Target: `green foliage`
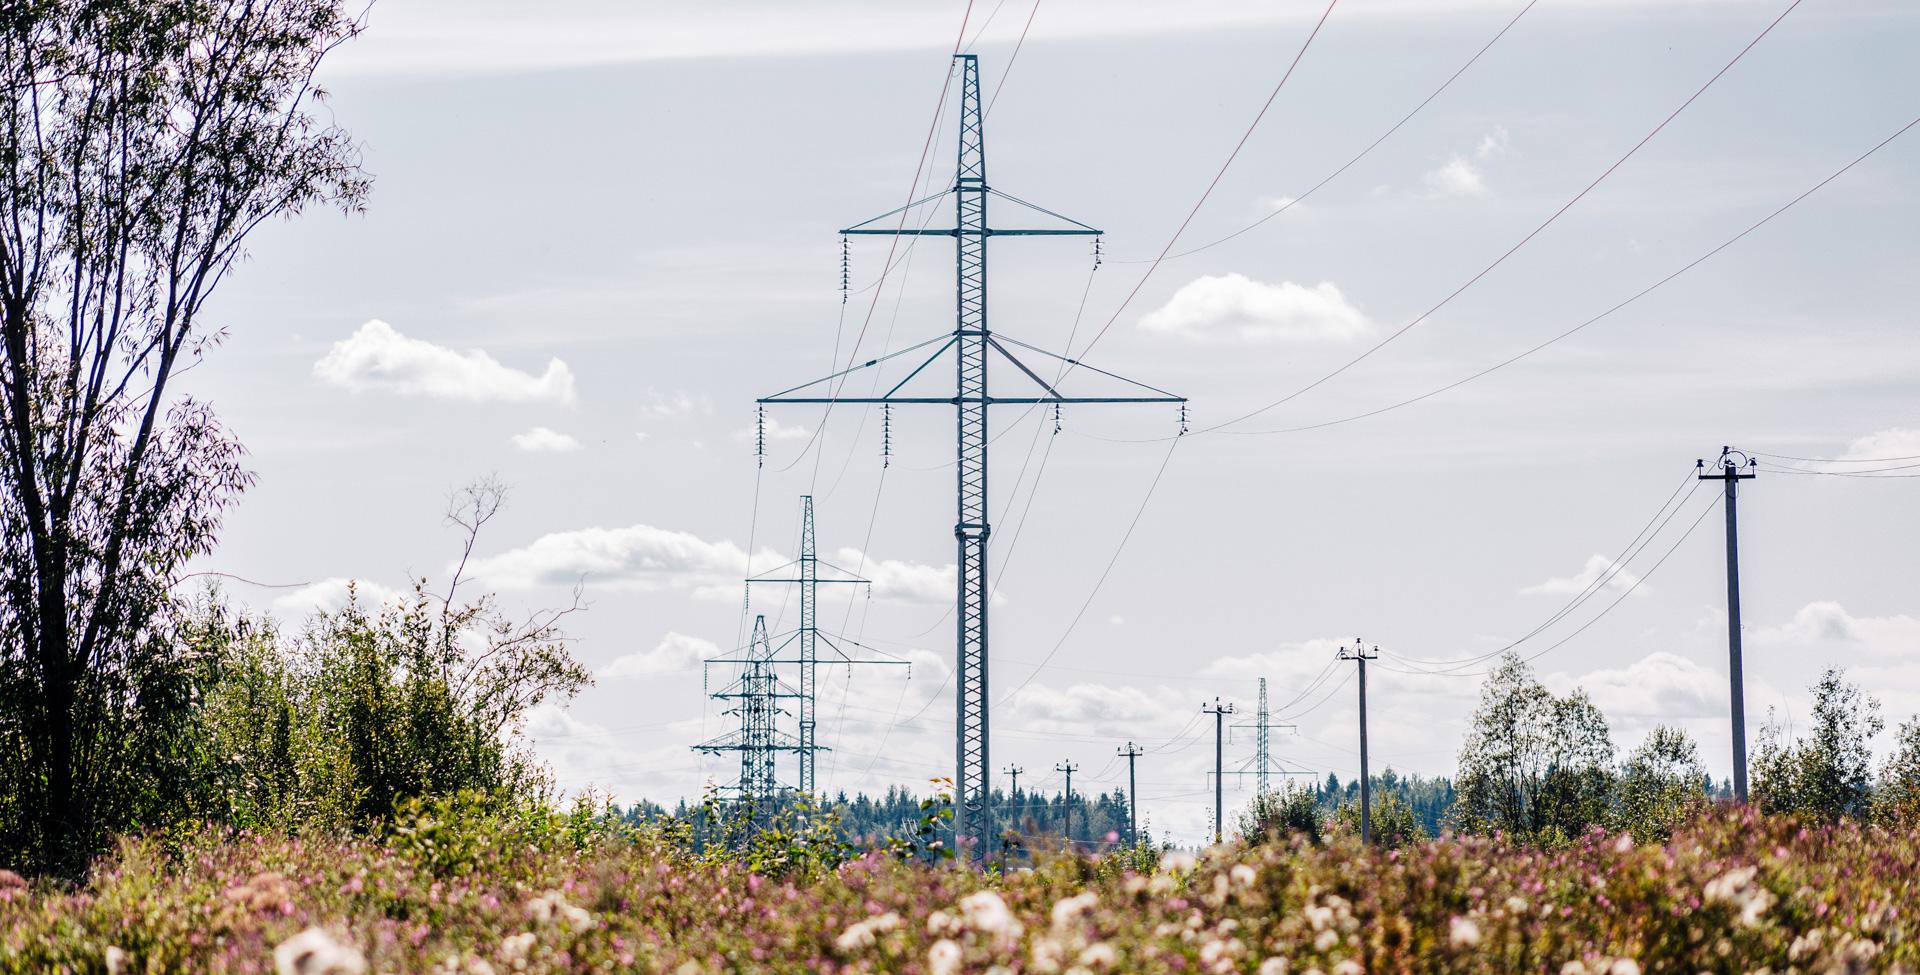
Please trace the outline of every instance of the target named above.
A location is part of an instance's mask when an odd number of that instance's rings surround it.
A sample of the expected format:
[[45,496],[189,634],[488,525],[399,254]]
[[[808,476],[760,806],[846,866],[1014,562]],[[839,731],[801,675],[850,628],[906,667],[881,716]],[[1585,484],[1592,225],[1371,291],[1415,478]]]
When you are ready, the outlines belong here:
[[1250,843],[1256,845],[1272,841],[1286,842],[1294,835],[1301,835],[1310,843],[1319,844],[1325,824],[1316,789],[1286,779],[1278,790],[1268,790],[1257,795],[1241,815],[1238,826],[1239,833]]
[[431,598],[420,582],[409,601],[370,612],[353,592],[345,608],[311,618],[302,636],[288,640],[270,620],[231,617],[214,601],[205,602],[195,630],[222,662],[202,718],[211,754],[221,757],[211,771],[226,799],[215,818],[248,829],[356,828],[398,815],[410,799],[461,793],[537,795],[545,788],[540,770],[517,740],[517,721],[526,710],[544,699],[569,697],[590,678],[568,655],[552,620],[543,618],[525,631],[504,625],[486,603],[461,607]]
[[[1369,821],[1373,843],[1378,846],[1391,849],[1413,845],[1429,840],[1431,836],[1415,814],[1413,808],[1396,792],[1384,792],[1374,796]],[[1361,830],[1358,799],[1340,806],[1328,823],[1328,831],[1331,835],[1358,838]]]
[[[1393,793],[1412,808],[1414,815],[1429,836],[1439,835],[1447,821],[1457,797],[1453,782],[1445,777],[1427,778],[1417,775],[1401,775],[1390,766],[1370,780],[1370,792],[1375,796]],[[1343,805],[1358,801],[1359,783],[1357,779],[1342,786],[1335,775],[1330,773],[1325,786],[1319,789],[1319,801],[1323,819],[1332,816]]]
[[1510,651],[1483,685],[1472,727],[1460,754],[1453,825],[1466,832],[1494,831],[1551,842],[1565,841],[1609,820],[1611,813],[1614,750],[1605,718],[1580,689],[1557,699],[1536,680],[1528,664]]
[[1903,723],[1898,730],[1895,747],[1882,771],[1874,795],[1874,812],[1876,820],[1889,825],[1920,825],[1920,715]]
[[225,510],[251,482],[240,445],[210,410],[170,381],[220,340],[198,315],[243,254],[245,237],[263,222],[319,204],[357,210],[369,189],[352,139],[312,111],[318,63],[361,26],[338,0],[37,0],[0,4],[0,782],[0,861],[73,877],[120,832],[175,813],[194,799],[195,744],[184,732],[204,684],[204,662],[169,636],[177,578],[190,560],[213,549]]
[[1623,764],[1616,791],[1616,810],[1620,823],[1640,842],[1664,842],[1678,823],[1697,817],[1708,802],[1708,777],[1698,757],[1696,744],[1684,730],[1658,725]]
[[1843,668],[1829,668],[1811,688],[1815,696],[1812,733],[1790,743],[1783,741],[1783,730],[1769,711],[1769,722],[1761,731],[1752,762],[1752,798],[1769,812],[1789,812],[1824,821],[1863,815],[1870,811],[1872,754],[1867,740],[1884,729],[1877,699],[1863,695],[1858,685],[1843,682]]

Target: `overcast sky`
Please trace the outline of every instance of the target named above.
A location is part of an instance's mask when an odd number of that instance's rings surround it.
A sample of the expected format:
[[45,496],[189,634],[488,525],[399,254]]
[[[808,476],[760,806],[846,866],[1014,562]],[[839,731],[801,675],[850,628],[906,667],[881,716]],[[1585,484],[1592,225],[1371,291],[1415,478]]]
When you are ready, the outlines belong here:
[[[993,186],[1103,230],[1101,266],[1078,237],[993,242],[991,322],[998,332],[1192,398],[1192,435],[1169,406],[1070,407],[1059,418],[999,407],[992,458],[994,767],[1023,766],[1022,787],[1059,788],[1058,762],[1077,763],[1076,789],[1125,785],[1119,745],[1139,743],[1142,813],[1177,839],[1198,840],[1209,818],[1211,739],[1198,707],[1218,695],[1252,724],[1258,678],[1269,679],[1279,762],[1304,775],[1358,772],[1356,686],[1334,649],[1359,637],[1382,651],[1369,683],[1374,770],[1450,775],[1486,664],[1448,665],[1517,644],[1555,691],[1584,687],[1607,715],[1623,756],[1660,722],[1689,728],[1716,778],[1729,773],[1722,517],[1691,468],[1731,443],[1768,462],[1740,497],[1750,725],[1807,721],[1809,682],[1841,664],[1900,721],[1920,710],[1920,480],[1789,472],[1877,470],[1914,462],[1809,464],[1919,455],[1920,130],[1897,139],[1763,226],[1613,314],[1499,371],[1395,410],[1311,430],[1449,386],[1594,318],[1720,247],[1920,117],[1920,9],[1879,0],[1805,0],[1644,146],[1487,275],[1482,272],[1597,180],[1759,36],[1793,0],[1657,3],[1539,0],[1468,70],[1375,149],[1295,204],[1417,107],[1527,6],[1524,0],[1342,1],[1171,251],[1233,239],[1151,268],[1259,113],[1326,6],[1301,3],[884,2],[667,4],[381,0],[366,31],[327,67],[328,111],[361,139],[377,187],[364,216],[313,213],[264,230],[208,312],[231,336],[187,381],[233,424],[260,475],[203,567],[283,589],[228,583],[233,597],[289,620],[338,603],[350,578],[374,594],[445,577],[459,540],[440,521],[448,492],[490,472],[513,486],[511,506],[480,541],[479,579],[516,609],[563,604],[580,578],[591,608],[568,622],[597,685],[529,725],[564,786],[670,803],[737,776],[739,764],[688,749],[730,727],[700,662],[743,639],[742,578],[796,555],[800,495],[816,497],[823,556],[874,581],[827,591],[823,626],[910,665],[837,667],[823,673],[821,784],[869,792],[952,774],[953,418],[939,406],[897,409],[884,470],[879,414],[859,407],[774,409],[765,468],[755,466],[753,400],[952,329],[952,242],[926,237],[878,283],[889,241],[856,238],[843,307],[838,229],[904,203],[937,115],[921,189],[951,181],[954,113],[940,98],[962,21],[993,105],[986,136]],[[750,603],[779,632],[795,625],[796,596],[769,584]],[[1298,392],[1416,320],[1381,351],[1280,406],[1228,423]],[[1250,728],[1227,745],[1230,768],[1253,757]],[[1230,806],[1251,796],[1252,776],[1228,778]],[[995,224],[1029,219],[996,202]]]

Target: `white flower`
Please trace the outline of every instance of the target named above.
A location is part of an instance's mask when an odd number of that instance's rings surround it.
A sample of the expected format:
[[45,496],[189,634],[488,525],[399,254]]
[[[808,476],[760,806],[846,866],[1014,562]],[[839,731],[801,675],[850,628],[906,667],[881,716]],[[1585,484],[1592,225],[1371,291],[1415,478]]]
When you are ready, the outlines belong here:
[[960,900],[958,905],[967,924],[975,930],[997,935],[1007,940],[1018,940],[1024,929],[996,892],[983,890]]
[[929,950],[928,959],[930,975],[953,975],[959,970],[962,960],[962,948],[952,940],[942,939],[933,944]]
[[108,946],[104,952],[104,961],[110,975],[119,975],[126,970],[128,959],[127,953],[122,949],[116,946]]
[[1258,975],[1288,975],[1289,963],[1285,957],[1275,956],[1264,959],[1258,969]]
[[523,933],[505,938],[501,943],[501,952],[509,962],[524,960],[537,940],[536,934],[530,932]]
[[1337,931],[1331,930],[1324,930],[1315,938],[1314,945],[1316,950],[1323,953],[1337,945],[1339,941],[1339,935]]
[[1363,975],[1365,969],[1358,961],[1349,958],[1341,961],[1334,966],[1334,975]]
[[1641,975],[1641,968],[1636,962],[1629,958],[1619,958],[1614,961],[1610,969],[1610,975]]
[[1241,886],[1251,886],[1257,878],[1257,873],[1251,866],[1244,864],[1235,864],[1230,871],[1231,880],[1235,884]]
[[1068,926],[1081,914],[1097,905],[1099,897],[1089,890],[1073,897],[1064,899],[1056,903],[1052,910],[1053,925],[1057,928]]
[[1160,860],[1158,867],[1159,871],[1164,873],[1183,872],[1192,871],[1198,862],[1192,853],[1181,850],[1173,850],[1164,854]]
[[1631,833],[1623,833],[1615,843],[1614,848],[1617,852],[1624,853],[1632,850],[1635,845]]
[[878,934],[901,927],[904,923],[897,913],[889,912],[851,925],[835,939],[835,946],[844,951],[850,951],[875,944]]
[[1450,943],[1455,949],[1476,947],[1480,944],[1481,936],[1477,923],[1470,918],[1460,917],[1453,917],[1450,924],[1449,939]]
[[358,949],[338,942],[326,931],[318,927],[310,927],[276,947],[273,953],[277,975],[364,975],[367,969],[366,961]]
[[1098,942],[1089,946],[1080,953],[1078,960],[1083,965],[1099,967],[1112,967],[1117,961],[1117,954],[1111,945],[1104,942]]

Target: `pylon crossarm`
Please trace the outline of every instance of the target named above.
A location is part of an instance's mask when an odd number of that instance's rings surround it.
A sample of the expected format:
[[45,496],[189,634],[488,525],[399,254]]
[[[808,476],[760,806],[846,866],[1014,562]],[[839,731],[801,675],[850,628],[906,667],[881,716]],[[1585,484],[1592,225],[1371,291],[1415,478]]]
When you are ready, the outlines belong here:
[[[1069,233],[1081,235],[1103,235],[1102,231],[1068,217],[1012,196],[994,188],[988,187],[986,192],[1016,204],[1070,223],[1081,229],[1077,231],[1070,231],[1062,230],[1057,232],[1064,234]],[[994,233],[1006,233],[1003,231],[994,231]]]
[[[758,403],[789,402],[834,402],[834,399],[782,400],[788,394],[812,387],[909,353],[934,343],[944,341],[951,345],[952,335],[938,336],[894,352],[842,370],[827,376],[757,400]],[[850,400],[837,400],[844,403]],[[936,359],[940,352],[935,352]]]
[[1003,346],[992,336],[988,336],[986,341],[997,350],[1010,362],[1029,378],[1047,392],[1052,399],[1058,400],[1061,396],[1053,386],[1042,379]]
[[[900,658],[896,655],[880,649],[863,644],[849,638],[843,637],[831,638],[824,634],[820,634],[819,639],[828,644],[835,652],[840,653],[847,663],[855,663],[877,665],[912,665],[910,660]],[[843,641],[871,652],[894,658],[889,660],[858,660],[849,655],[834,642],[835,638]]]
[[996,333],[994,337],[996,343],[1001,339],[1018,346],[1080,368],[1135,386],[1161,394],[1164,399],[1142,399],[1136,401],[1147,402],[1187,402],[1187,398],[1169,392],[1107,371],[1078,360],[1072,359],[1016,339],[1001,333]]
[[839,232],[843,234],[859,234],[892,233],[893,231],[877,230],[862,230],[869,224],[943,198],[955,192],[955,187],[950,186],[937,193],[849,227]]

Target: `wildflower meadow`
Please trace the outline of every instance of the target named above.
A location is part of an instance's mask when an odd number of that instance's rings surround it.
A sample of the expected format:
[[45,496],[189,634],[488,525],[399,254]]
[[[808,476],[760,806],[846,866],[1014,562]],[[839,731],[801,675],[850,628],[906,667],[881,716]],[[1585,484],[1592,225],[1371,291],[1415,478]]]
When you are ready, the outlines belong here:
[[1391,849],[1363,847],[1344,834],[1316,846],[1303,835],[1256,845],[1230,843],[1201,852],[1060,854],[1003,874],[887,851],[850,851],[836,862],[799,857],[782,870],[756,871],[725,851],[695,851],[647,829],[520,824],[489,834],[486,846],[448,857],[430,831],[329,839],[260,835],[126,840],[78,886],[0,877],[0,969],[10,972],[552,973],[631,972],[690,974],[733,972],[1097,975],[1106,972],[1356,975],[1363,972],[1537,972],[1590,975],[1913,972],[1916,960],[1914,898],[1920,832],[1849,821],[1823,826],[1730,806],[1706,813],[1658,844],[1598,830],[1553,850],[1492,836],[1446,837]]

